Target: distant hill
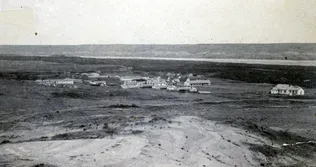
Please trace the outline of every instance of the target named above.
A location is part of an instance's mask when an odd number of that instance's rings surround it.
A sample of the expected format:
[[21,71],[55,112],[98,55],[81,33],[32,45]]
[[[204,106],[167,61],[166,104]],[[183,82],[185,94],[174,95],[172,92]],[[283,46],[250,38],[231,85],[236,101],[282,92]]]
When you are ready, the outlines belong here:
[[274,59],[285,60],[283,59],[292,60],[316,60],[316,44],[208,44],[186,45],[125,45],[115,44],[113,45],[40,45],[4,45],[0,46],[0,54],[8,54],[28,56],[49,56],[54,55],[77,56],[89,56],[104,57],[108,56],[139,57],[163,57],[186,58],[203,58],[244,59]]

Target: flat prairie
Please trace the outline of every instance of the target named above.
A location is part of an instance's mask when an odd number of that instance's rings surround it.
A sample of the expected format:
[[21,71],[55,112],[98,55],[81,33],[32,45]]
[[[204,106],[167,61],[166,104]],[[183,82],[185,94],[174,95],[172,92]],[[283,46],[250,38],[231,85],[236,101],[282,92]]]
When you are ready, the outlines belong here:
[[[292,67],[236,64],[170,61],[166,63],[157,60],[138,60],[126,62],[122,60],[102,60],[64,57],[44,58],[33,57],[20,59],[16,57],[1,57],[0,77],[0,166],[296,166],[313,166],[316,162],[316,97],[313,76],[315,72],[313,67]],[[168,73],[179,73],[183,75],[194,73],[203,75],[213,83],[209,86],[199,88],[211,94],[183,93],[149,89],[121,89],[119,84],[102,87],[96,87],[79,83],[78,88],[52,87],[36,84],[35,79],[72,77],[78,73],[100,70],[105,75],[114,76],[139,75],[152,77]],[[270,89],[277,83],[282,81],[297,84],[303,87],[305,91],[305,97],[276,97],[269,94]],[[119,70],[124,66],[126,70]]]

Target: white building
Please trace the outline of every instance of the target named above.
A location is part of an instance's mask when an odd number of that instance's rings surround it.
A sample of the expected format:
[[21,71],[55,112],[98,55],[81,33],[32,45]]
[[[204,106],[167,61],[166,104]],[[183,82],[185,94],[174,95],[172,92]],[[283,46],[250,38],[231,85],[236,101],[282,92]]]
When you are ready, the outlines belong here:
[[148,81],[154,85],[152,87],[155,89],[167,89],[167,87],[168,85],[166,80],[161,78],[162,77],[159,77],[151,79]]
[[124,83],[120,86],[124,89],[131,88],[152,88],[153,84],[154,83],[149,82],[148,80],[143,78],[139,78],[139,79],[128,80],[124,81]]
[[170,91],[177,91],[178,90],[176,86],[172,85],[168,86],[167,85],[167,90]]
[[211,82],[209,80],[201,79],[196,80],[192,80],[189,78],[184,82],[184,86],[200,86],[211,85]]
[[294,86],[286,84],[279,84],[277,85],[270,90],[270,92],[271,94],[286,95],[292,96],[303,95],[305,94],[304,90],[300,87],[298,86]]
[[52,79],[40,80],[36,80],[37,83],[40,84],[48,86],[50,86],[57,87],[55,86],[62,87],[71,87],[75,88],[76,87],[75,84],[78,83],[82,83],[82,80],[78,79],[66,78],[64,79]]
[[64,79],[59,79],[61,80],[57,79],[55,82],[55,84],[58,85],[74,85],[75,84],[75,80],[74,79],[66,78]]
[[88,83],[92,86],[106,86],[106,81],[91,81]]

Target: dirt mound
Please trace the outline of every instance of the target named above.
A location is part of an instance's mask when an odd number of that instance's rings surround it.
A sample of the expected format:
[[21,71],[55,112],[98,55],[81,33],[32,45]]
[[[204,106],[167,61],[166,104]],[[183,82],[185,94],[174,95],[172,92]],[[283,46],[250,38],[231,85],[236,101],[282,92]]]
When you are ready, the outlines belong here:
[[161,117],[156,116],[152,118],[149,122],[150,123],[163,122],[167,122],[167,119],[166,119],[162,117]]
[[[270,139],[272,143],[272,145],[263,145],[251,144],[247,143],[250,147],[250,149],[256,152],[259,152],[268,157],[275,158],[279,156],[293,155],[305,158],[313,158],[315,157],[316,149],[316,144],[313,142],[308,142],[313,140],[311,139],[305,138],[286,131],[279,131],[273,130],[270,128],[262,126],[260,126],[250,121],[237,121],[236,125],[241,126],[248,131]],[[282,146],[280,147],[274,147],[274,145],[277,146]],[[297,144],[299,142],[302,144]],[[282,145],[285,144],[287,145]]]
[[91,131],[73,132],[58,134],[56,135],[51,138],[53,140],[67,140],[84,139],[90,139],[105,138],[103,137],[112,135],[117,134],[117,131],[114,129],[105,129],[101,130]]
[[264,126],[260,126],[250,121],[244,121],[236,123],[240,126],[251,132],[259,134],[259,135],[264,136],[268,138],[274,142],[281,144],[285,143],[292,144],[298,142],[310,141],[312,139],[309,139],[293,134],[289,132],[283,131],[276,131]]
[[[315,159],[316,145],[308,143],[309,144],[296,145],[283,147],[279,148],[270,146],[268,145],[264,145],[250,144],[249,143],[250,147],[249,149],[255,152],[259,152],[269,158],[275,159],[278,161],[283,158],[280,157],[289,157],[287,156],[293,157],[291,156],[301,157],[309,159]],[[297,164],[289,165],[294,167],[303,166],[307,166],[304,161],[297,161]],[[279,166],[283,166],[285,167],[285,165],[280,162],[275,163]],[[267,166],[269,166],[268,163]],[[286,167],[290,167],[288,166],[286,166]]]

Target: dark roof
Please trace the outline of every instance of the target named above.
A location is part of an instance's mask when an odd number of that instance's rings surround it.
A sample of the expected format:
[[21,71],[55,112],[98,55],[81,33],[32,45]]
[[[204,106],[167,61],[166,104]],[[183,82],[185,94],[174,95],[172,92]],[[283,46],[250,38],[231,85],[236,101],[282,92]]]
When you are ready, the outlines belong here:
[[145,79],[134,79],[131,81],[141,82],[148,81]]

